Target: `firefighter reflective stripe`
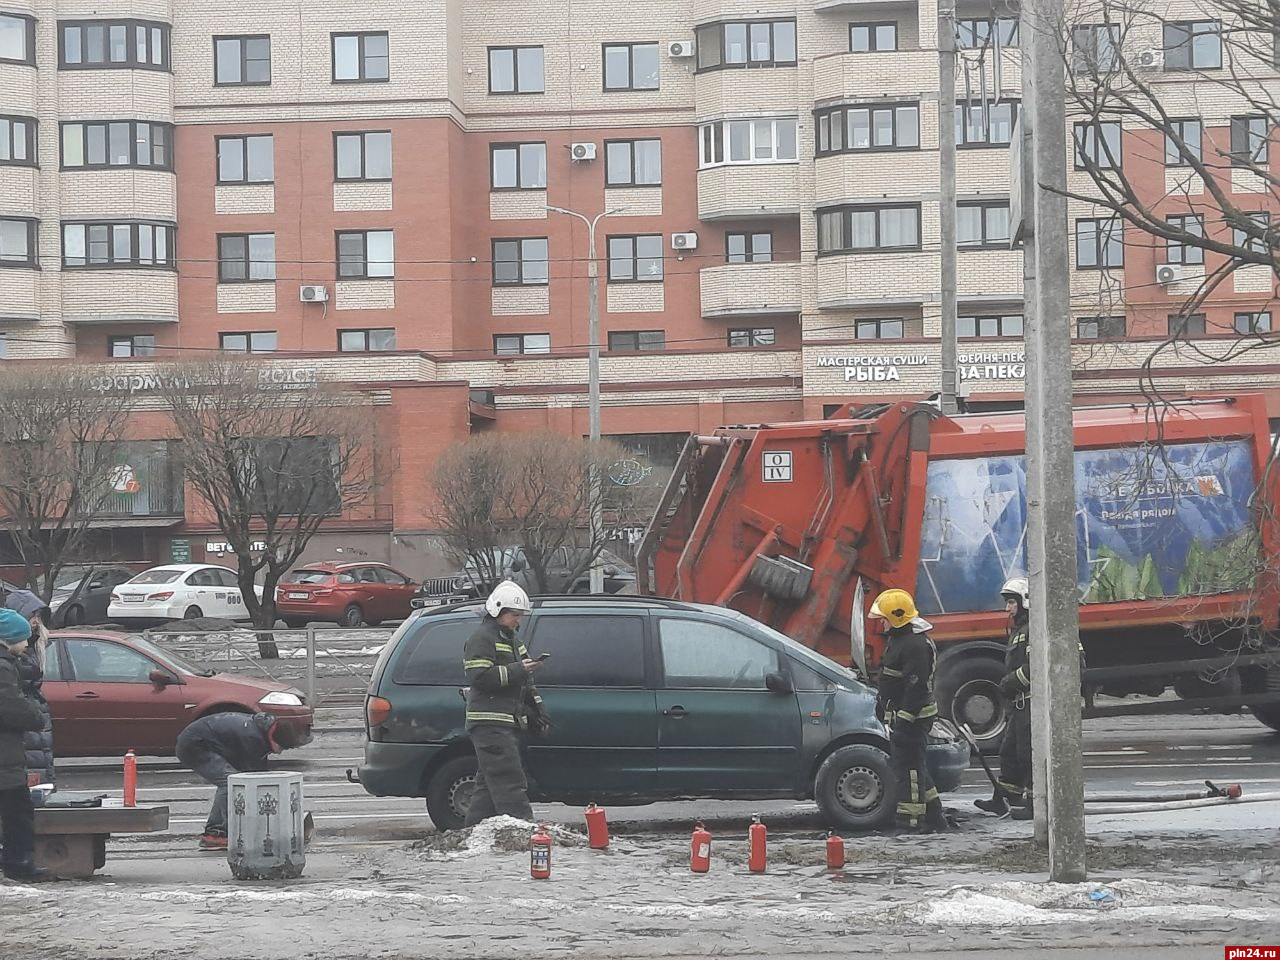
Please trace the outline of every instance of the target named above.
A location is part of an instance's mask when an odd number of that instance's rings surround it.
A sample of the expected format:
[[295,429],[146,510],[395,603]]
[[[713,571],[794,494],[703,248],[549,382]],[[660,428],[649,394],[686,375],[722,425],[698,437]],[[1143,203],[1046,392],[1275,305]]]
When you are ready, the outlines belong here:
[[522,643],[517,646],[516,652],[522,659],[528,657],[528,650]]
[[908,799],[897,803],[896,812],[900,815],[914,817],[924,816],[925,810],[925,804],[920,796],[918,772],[913,768],[909,775],[909,784]]
[[896,711],[896,718],[910,722],[935,717],[939,711],[936,702],[927,704],[917,713],[912,713],[905,710],[900,710]]
[[506,665],[498,665],[498,669],[500,680],[500,684],[504,686],[508,685],[509,681],[508,671]]
[[464,669],[485,669],[495,666],[495,661],[488,659],[473,659],[464,661]]
[[1029,688],[1030,684],[1029,678],[1024,671],[1022,667],[1019,667],[1015,672],[1015,676],[1018,681]]
[[888,677],[899,678],[903,677],[902,671],[887,667],[882,667],[882,674]]
[[532,697],[535,704],[541,705],[543,703],[543,699],[540,695],[536,694]]
[[493,645],[496,651],[514,655],[514,650],[512,645],[510,644],[499,642],[495,642]]
[[516,718],[510,714],[492,712],[476,711],[466,711],[466,718],[468,721],[481,722],[498,722],[516,725]]

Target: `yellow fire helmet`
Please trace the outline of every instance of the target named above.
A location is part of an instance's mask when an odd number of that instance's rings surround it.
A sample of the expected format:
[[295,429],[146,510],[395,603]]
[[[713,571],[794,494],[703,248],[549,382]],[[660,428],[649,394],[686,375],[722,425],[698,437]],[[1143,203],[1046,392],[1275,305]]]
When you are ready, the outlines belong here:
[[910,594],[900,589],[890,589],[881,593],[873,602],[870,612],[871,616],[883,618],[894,628],[899,628],[909,623],[918,616],[918,611]]

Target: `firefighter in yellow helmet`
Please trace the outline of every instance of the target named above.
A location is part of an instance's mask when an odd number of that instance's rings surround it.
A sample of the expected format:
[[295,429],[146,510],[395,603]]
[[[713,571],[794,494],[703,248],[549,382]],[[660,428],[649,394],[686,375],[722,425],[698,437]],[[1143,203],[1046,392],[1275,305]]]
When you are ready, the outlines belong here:
[[927,736],[938,711],[933,685],[937,657],[935,645],[929,636],[930,623],[920,617],[911,595],[899,588],[881,592],[871,607],[871,616],[884,620],[888,625],[886,650],[882,661],[880,685],[876,703],[877,716],[890,726],[891,763],[897,782],[896,820],[899,827],[926,833],[943,831],[949,828],[938,794],[927,769]]

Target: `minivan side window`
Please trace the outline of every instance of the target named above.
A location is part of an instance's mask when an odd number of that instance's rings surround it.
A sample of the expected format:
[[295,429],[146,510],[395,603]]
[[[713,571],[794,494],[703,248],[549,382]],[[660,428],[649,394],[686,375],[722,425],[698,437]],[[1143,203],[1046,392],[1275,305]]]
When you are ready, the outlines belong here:
[[531,654],[550,653],[550,658],[536,671],[535,682],[538,687],[573,686],[638,688],[645,687],[644,652],[644,620],[642,616],[559,614],[540,613],[534,620],[530,648]]
[[433,623],[427,622],[403,638],[400,645],[404,648],[399,655],[393,677],[395,683],[403,685],[446,685],[465,686],[467,682],[463,667],[463,651],[466,640],[480,625],[480,619],[469,617]]
[[720,624],[695,620],[663,618],[657,622],[666,688],[765,689],[765,676],[778,670],[778,656],[771,647]]
[[836,685],[831,681],[792,656],[789,663],[794,689],[803,692],[833,692]]

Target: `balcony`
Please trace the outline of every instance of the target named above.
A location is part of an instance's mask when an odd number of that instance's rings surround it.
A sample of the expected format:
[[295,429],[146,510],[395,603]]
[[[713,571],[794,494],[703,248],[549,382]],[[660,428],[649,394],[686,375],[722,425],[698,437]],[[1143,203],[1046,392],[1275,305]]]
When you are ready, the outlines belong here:
[[183,466],[177,441],[134,441],[120,444],[115,456],[115,464],[109,475],[111,491],[96,515],[99,521],[114,520],[141,520],[145,518],[183,518],[184,512]]
[[734,263],[700,269],[701,313],[704,318],[798,314],[801,308],[801,262],[783,262],[779,263]]
[[172,270],[135,268],[131,269],[81,269],[64,271],[61,275],[63,322],[68,324],[91,323],[132,323],[147,322],[172,323],[178,320],[177,272]]
[[[879,254],[839,254],[819,258],[816,267],[816,287],[818,307],[822,309],[836,309],[890,304],[934,302],[940,299],[939,286],[939,254],[919,251],[902,251]],[[892,291],[892,298],[886,298],[886,291]]]
[[825,101],[852,101],[903,97],[918,98],[922,93],[936,92],[938,88],[938,60],[936,51],[906,51],[843,53],[814,58],[813,91],[815,101],[820,105]]
[[700,170],[698,174],[698,213],[701,220],[708,221],[749,218],[798,216],[801,207],[797,177],[798,166],[794,163],[758,163],[754,164],[733,164]]

